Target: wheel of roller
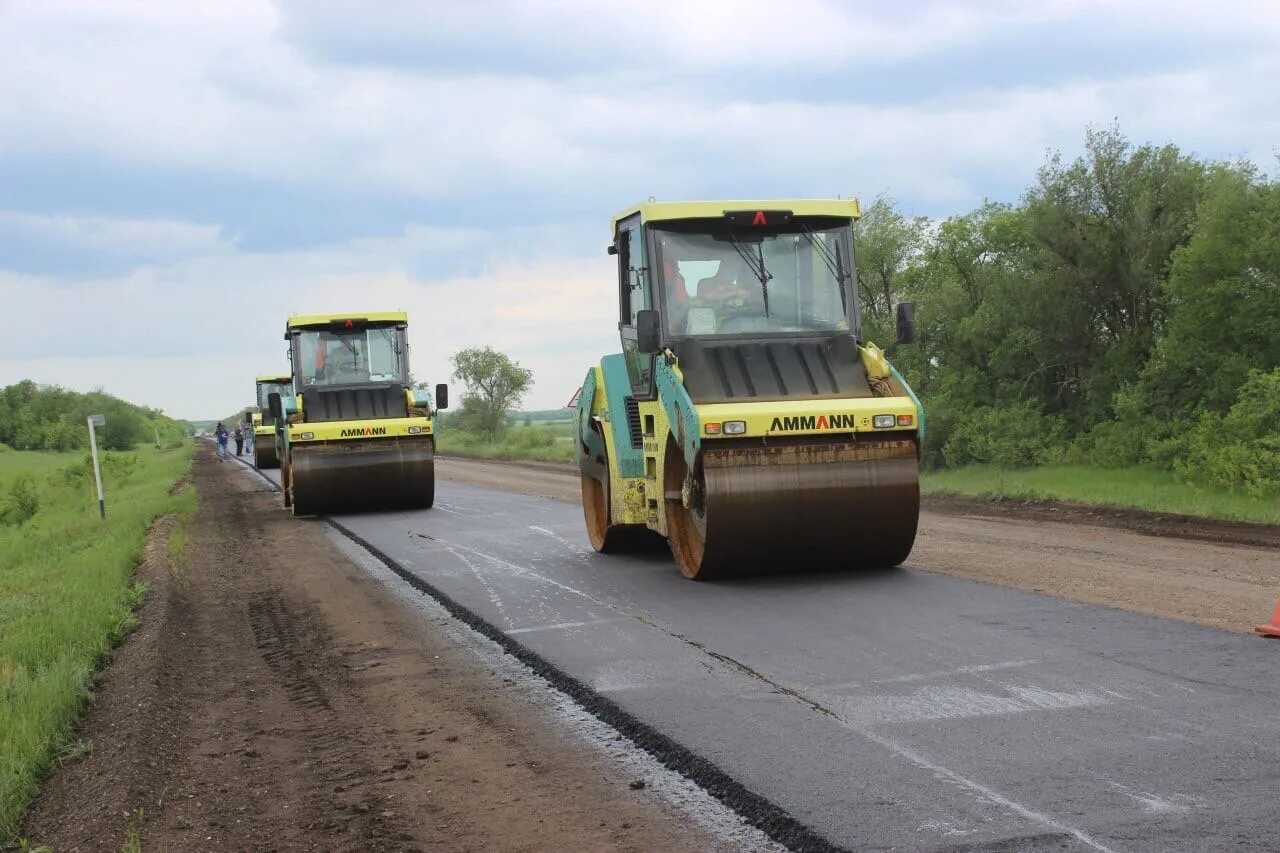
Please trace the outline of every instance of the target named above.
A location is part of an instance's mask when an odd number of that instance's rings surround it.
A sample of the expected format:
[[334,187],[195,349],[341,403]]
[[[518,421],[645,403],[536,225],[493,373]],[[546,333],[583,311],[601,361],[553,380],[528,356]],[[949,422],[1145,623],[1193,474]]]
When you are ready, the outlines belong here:
[[317,504],[317,485],[309,468],[309,458],[291,458],[289,476],[289,499],[293,515],[298,516],[314,515],[319,514],[320,508]]
[[899,440],[871,446],[820,442],[752,448],[704,448],[700,462],[690,476],[682,454],[671,445],[664,466],[664,508],[672,554],[685,578],[701,580],[746,574],[852,570],[900,565],[912,550],[919,514],[918,461],[912,444]]
[[664,490],[667,497],[664,501],[669,544],[677,566],[684,577],[695,580],[707,580],[716,573],[705,562],[706,519],[704,509],[696,510],[685,506],[684,496],[689,470],[682,454],[673,444],[668,446],[666,461],[664,467]]
[[285,458],[281,462],[281,489],[283,497],[283,503],[286,508],[292,508],[292,481],[291,472],[290,455],[286,454]]
[[608,537],[608,519],[609,511],[606,487],[602,482],[583,472],[581,476],[581,496],[585,523],[590,543],[597,552],[608,553],[607,541]]
[[[618,553],[635,549],[646,537],[647,529],[632,525],[618,525],[610,523],[609,484],[584,473],[581,476],[581,490],[584,518],[590,543],[598,553]],[[605,471],[609,470],[607,455],[605,461]]]
[[274,442],[262,442],[260,441],[255,443],[255,464],[261,469],[280,468],[280,462]]
[[427,481],[422,494],[422,500],[417,504],[418,508],[429,509],[434,505],[435,487],[434,458],[428,468]]

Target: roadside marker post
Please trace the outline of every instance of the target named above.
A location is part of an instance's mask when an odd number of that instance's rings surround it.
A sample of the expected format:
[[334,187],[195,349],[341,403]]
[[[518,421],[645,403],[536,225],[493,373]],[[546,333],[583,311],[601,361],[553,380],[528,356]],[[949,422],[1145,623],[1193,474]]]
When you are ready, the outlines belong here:
[[105,519],[105,505],[101,472],[96,441],[96,426],[105,426],[105,416],[101,414],[92,414],[87,418],[88,424],[91,452],[96,484],[98,502],[101,518]]

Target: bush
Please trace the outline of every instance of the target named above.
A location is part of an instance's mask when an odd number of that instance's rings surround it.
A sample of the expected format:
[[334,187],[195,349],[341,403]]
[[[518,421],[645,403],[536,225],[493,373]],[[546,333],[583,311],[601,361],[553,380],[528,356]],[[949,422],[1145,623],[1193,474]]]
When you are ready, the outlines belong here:
[[926,431],[922,455],[922,464],[927,469],[933,470],[945,467],[946,461],[944,451],[955,429],[956,421],[953,415],[953,409],[944,396],[924,402]]
[[1194,431],[1174,446],[1181,454],[1174,461],[1174,469],[1184,476],[1261,498],[1280,494],[1280,369],[1267,372],[1254,370],[1236,395],[1235,400],[1225,417],[1203,412]]
[[[117,485],[126,482],[138,467],[140,459],[137,453],[102,452],[99,457],[104,484]],[[85,481],[91,481],[93,477],[92,454],[86,453],[80,460],[63,467],[50,475],[50,481],[56,484],[65,484],[69,485]]]
[[[104,479],[110,479],[114,481],[124,481],[137,469],[139,461],[138,453],[107,452],[100,455],[100,462]],[[88,462],[91,471],[92,460],[90,455]]]
[[46,423],[44,429],[43,448],[48,450],[61,451],[80,449],[87,445],[87,429],[83,423],[77,423],[64,415],[57,420]]
[[513,431],[509,433],[507,439],[504,443],[512,447],[522,449],[550,448],[556,443],[553,435],[543,430],[527,428]]
[[[1131,467],[1152,461],[1152,450],[1169,430],[1168,425],[1160,423],[1148,413],[1146,401],[1140,390],[1132,386],[1125,386],[1114,395],[1112,404],[1116,419],[1101,421],[1076,439],[1067,450],[1064,460],[1072,464],[1093,465],[1109,468]],[[1171,467],[1171,462],[1165,462],[1165,468]]]
[[32,476],[26,474],[20,474],[14,481],[10,487],[9,494],[0,506],[0,521],[7,525],[21,525],[35,516],[39,509],[39,499]]
[[981,407],[970,411],[957,421],[943,448],[943,455],[948,466],[954,466],[972,463],[990,463],[1009,468],[1019,468],[1042,464],[1051,464],[1061,460],[1066,428],[1060,419],[1044,415],[1035,403],[1023,402],[1001,408]]
[[72,485],[86,480],[92,477],[92,458],[87,454],[81,460],[64,466],[49,475],[50,482],[55,485]]
[[1107,468],[1119,468],[1137,465],[1148,459],[1148,436],[1143,430],[1135,428],[1135,424],[1116,421],[1102,421],[1073,442],[1065,454],[1065,461],[1072,464],[1095,465]]

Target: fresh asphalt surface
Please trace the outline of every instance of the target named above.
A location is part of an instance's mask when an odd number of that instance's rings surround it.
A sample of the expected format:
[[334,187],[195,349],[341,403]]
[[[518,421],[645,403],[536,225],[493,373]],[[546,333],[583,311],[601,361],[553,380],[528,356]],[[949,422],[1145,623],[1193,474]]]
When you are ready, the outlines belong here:
[[1280,643],[913,570],[862,575],[805,573],[796,565],[773,577],[709,583],[683,581],[665,551],[629,556],[597,556],[587,542],[579,508],[560,502],[440,481],[433,510],[339,516],[343,525],[514,639],[763,796],[836,845],[858,849],[1133,850],[1280,849]]

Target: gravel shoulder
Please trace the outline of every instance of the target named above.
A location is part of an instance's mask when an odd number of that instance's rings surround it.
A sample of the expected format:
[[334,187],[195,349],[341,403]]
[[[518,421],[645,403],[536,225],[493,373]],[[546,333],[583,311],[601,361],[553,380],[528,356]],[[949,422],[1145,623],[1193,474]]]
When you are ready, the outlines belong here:
[[[924,570],[1234,631],[1249,632],[1272,612],[1280,589],[1280,528],[1058,503],[990,502],[959,498],[925,498],[916,545],[907,566]],[[574,503],[580,500],[579,474],[573,466],[449,458],[438,461],[438,477]]]
[[504,849],[696,850],[718,846],[647,789],[636,789],[604,752],[567,734],[513,684],[348,559],[333,544],[321,522],[294,520],[279,508],[275,493],[201,447],[194,468],[200,501],[182,566],[168,562],[164,525],[158,525],[138,574],[151,585],[137,629],[112,656],[78,734],[87,754],[60,767],[45,783],[23,829],[28,841],[62,851],[119,849],[129,831],[139,832],[143,849],[202,850],[453,850]]

